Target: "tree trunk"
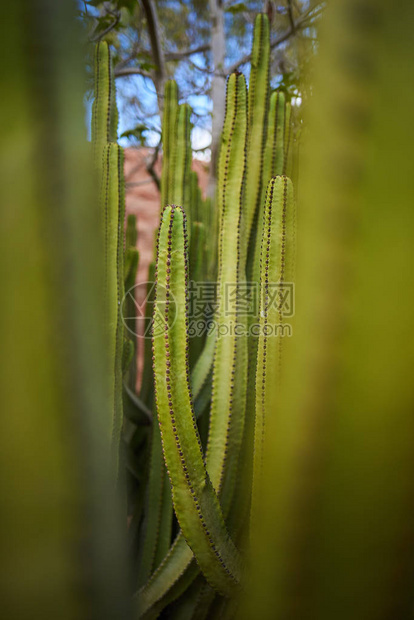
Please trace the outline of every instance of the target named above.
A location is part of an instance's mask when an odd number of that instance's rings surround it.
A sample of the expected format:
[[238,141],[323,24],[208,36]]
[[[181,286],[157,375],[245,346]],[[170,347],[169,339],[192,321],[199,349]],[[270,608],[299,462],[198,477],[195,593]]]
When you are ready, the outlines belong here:
[[155,68],[153,72],[153,80],[157,95],[160,117],[162,117],[163,109],[163,100],[165,77],[165,64],[164,53],[161,45],[158,18],[155,2],[152,0],[141,0],[141,4],[143,8],[146,17],[153,59],[155,64]]
[[224,64],[226,48],[224,25],[224,16],[222,0],[209,0],[212,25],[212,37],[211,41],[212,53],[212,61],[214,73],[212,81],[211,96],[213,106],[212,125],[211,160],[209,181],[207,193],[210,197],[214,198],[216,182],[216,171],[220,136],[224,119],[225,107],[225,85]]

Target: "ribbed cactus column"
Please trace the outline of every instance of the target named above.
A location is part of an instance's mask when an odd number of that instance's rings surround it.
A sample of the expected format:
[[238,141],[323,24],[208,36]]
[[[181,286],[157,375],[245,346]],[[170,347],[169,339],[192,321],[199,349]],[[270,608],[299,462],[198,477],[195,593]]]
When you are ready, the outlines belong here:
[[121,316],[121,304],[124,294],[124,211],[125,207],[123,169],[123,149],[115,143],[109,143],[104,147],[103,161],[102,196],[101,200],[103,236],[104,240],[105,276],[104,290],[105,294],[105,326],[107,333],[109,369],[110,376],[107,385],[106,397],[111,404],[112,414],[112,419],[110,423],[112,442],[113,462],[116,471],[118,468],[119,446],[122,424],[122,386],[123,374],[122,363],[124,339],[124,329]]
[[264,457],[265,481],[261,517],[257,521],[250,590],[240,611],[239,618],[302,618],[372,620],[380,618],[410,618],[413,610],[412,586],[414,570],[413,501],[414,428],[412,376],[414,312],[413,288],[407,284],[414,259],[414,196],[411,157],[414,134],[412,123],[407,122],[414,105],[414,84],[408,78],[413,48],[414,15],[410,3],[402,3],[398,12],[388,1],[336,0],[328,7],[315,75],[314,96],[308,113],[309,139],[301,166],[301,232],[298,257],[296,329],[292,354],[286,358],[285,375],[278,413],[267,426]]
[[219,161],[217,208],[219,212],[220,231],[218,253],[217,311],[215,316],[216,336],[214,356],[211,413],[206,456],[207,468],[216,491],[220,494],[224,485],[227,489],[222,499],[225,505],[231,502],[244,423],[246,378],[247,369],[246,338],[238,333],[243,326],[237,301],[240,289],[245,280],[242,262],[241,245],[242,191],[245,168],[245,153],[244,149],[247,127],[247,95],[244,75],[235,73],[229,77],[227,86],[226,111]]
[[259,327],[255,381],[255,422],[254,461],[252,495],[252,531],[260,516],[263,468],[263,447],[268,417],[277,417],[278,412],[283,371],[283,359],[291,336],[290,325],[285,322],[283,309],[285,292],[284,287],[293,285],[294,280],[296,243],[295,236],[296,219],[292,185],[290,180],[284,176],[276,176],[269,182],[265,204],[260,264],[260,280]]
[[92,133],[94,149],[94,157],[96,165],[100,170],[104,147],[109,142],[116,141],[117,137],[118,117],[116,102],[116,94],[114,76],[110,49],[107,41],[101,41],[96,44],[95,51],[95,71],[94,100],[92,108]]
[[191,163],[192,159],[191,138],[191,107],[187,104],[180,104],[178,108],[172,146],[171,159],[171,174],[169,181],[168,197],[171,204],[176,204],[182,206],[185,210],[189,219],[190,215],[189,203],[191,196]]
[[[240,579],[240,569],[238,556],[226,530],[220,506],[205,466],[193,410],[189,379],[186,292],[188,276],[185,216],[181,208],[172,206],[165,209],[161,223],[158,244],[157,273],[157,289],[154,310],[154,328],[153,345],[157,411],[161,431],[164,454],[172,487],[175,512],[184,534],[205,576],[217,590],[227,594],[233,592]],[[157,325],[164,326],[162,330],[157,330]]]
[[0,484],[2,499],[0,522],[1,554],[5,572],[0,584],[3,617],[24,620],[59,617],[63,620],[128,618],[127,578],[123,563],[124,542],[120,533],[125,521],[117,518],[117,503],[109,470],[109,446],[105,437],[105,421],[110,415],[110,407],[104,395],[106,349],[102,321],[103,266],[99,232],[98,193],[93,185],[93,165],[85,138],[83,97],[84,89],[82,34],[76,27],[75,5],[69,1],[15,0],[4,12],[0,24],[1,37],[4,47],[0,74],[5,93],[0,102],[1,149],[0,194],[2,206],[0,232],[0,268],[2,275],[2,301],[0,305],[0,337],[3,360],[0,366],[0,399],[1,409]]
[[[209,430],[209,448],[206,461],[208,473],[214,488],[220,492],[225,518],[228,514],[234,490],[234,485],[244,421],[244,397],[246,370],[245,345],[242,337],[237,338],[233,328],[241,323],[237,317],[236,298],[230,301],[231,316],[226,315],[227,283],[231,284],[235,294],[239,280],[240,263],[235,259],[240,253],[239,245],[241,206],[241,192],[244,168],[244,151],[247,123],[247,98],[245,78],[240,74],[234,74],[228,79],[226,116],[222,140],[219,171],[220,227],[220,268],[221,306],[215,322],[230,331],[220,344],[216,346],[216,332],[208,336],[206,346],[195,368],[192,381],[195,392],[199,393],[208,377],[215,348],[215,391],[214,418]],[[148,611],[148,617],[154,617],[168,602],[180,595],[199,573],[192,553],[180,533],[165,560],[140,592],[137,598],[144,613]]]
[[248,130],[246,142],[246,165],[243,198],[242,233],[241,255],[243,268],[245,269],[252,229],[262,196],[262,179],[268,108],[270,43],[269,38],[269,22],[267,16],[263,14],[258,14],[255,20],[248,102]]
[[129,362],[127,370],[127,382],[130,389],[135,390],[137,374],[136,358],[137,354],[137,349],[136,322],[133,318],[136,314],[135,286],[139,260],[139,253],[136,248],[137,240],[137,223],[135,214],[128,214],[125,236],[124,275],[124,284],[125,298],[123,302],[122,309],[125,329],[124,330],[126,340],[129,341],[131,348],[131,359]]
[[171,187],[171,178],[173,169],[172,162],[172,156],[175,145],[176,138],[175,134],[176,122],[178,110],[178,89],[175,80],[168,80],[165,85],[164,98],[164,106],[162,124],[162,135],[163,157],[161,183],[161,210],[163,210],[167,204],[173,202],[170,195]]
[[[105,269],[105,319],[108,341],[108,378],[106,384],[106,395],[112,407],[112,419],[108,424],[112,438],[113,464],[116,473],[118,470],[119,446],[122,424],[122,386],[123,376],[124,330],[121,317],[121,304],[124,294],[124,227],[125,205],[123,167],[123,150],[116,142],[118,116],[116,104],[116,95],[110,50],[107,43],[101,41],[95,47],[95,88],[92,115],[92,139],[95,165],[101,182],[101,229],[103,240],[103,254]],[[128,261],[136,262],[136,257],[129,256]]]

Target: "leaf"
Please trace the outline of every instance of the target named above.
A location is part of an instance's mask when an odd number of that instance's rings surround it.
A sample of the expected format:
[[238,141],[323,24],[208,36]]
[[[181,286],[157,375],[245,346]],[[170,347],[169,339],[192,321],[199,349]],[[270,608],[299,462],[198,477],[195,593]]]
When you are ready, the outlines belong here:
[[138,124],[137,126],[131,129],[124,131],[120,136],[121,138],[124,137],[129,139],[134,138],[137,140],[139,144],[144,145],[146,144],[146,138],[145,134],[148,130],[147,126],[143,124]]
[[230,6],[225,9],[225,12],[236,14],[247,11],[249,10],[245,3],[240,2],[234,5]]

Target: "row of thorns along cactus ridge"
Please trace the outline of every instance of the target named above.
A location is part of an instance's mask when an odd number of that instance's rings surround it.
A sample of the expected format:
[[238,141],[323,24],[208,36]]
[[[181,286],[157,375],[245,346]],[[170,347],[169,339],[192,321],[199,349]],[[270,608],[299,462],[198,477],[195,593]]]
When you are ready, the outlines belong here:
[[[195,173],[191,169],[191,107],[180,103],[176,82],[170,79],[165,86],[162,130],[163,160],[161,184],[161,221],[156,241],[155,261],[149,268],[145,333],[152,333],[152,341],[144,343],[144,368],[139,395],[135,394],[137,334],[123,318],[135,315],[134,292],[138,263],[136,217],[128,216],[124,242],[124,212],[123,149],[116,143],[117,117],[115,86],[109,45],[99,41],[95,53],[95,98],[93,106],[92,127],[95,162],[102,179],[102,203],[104,216],[106,308],[114,378],[108,397],[113,404],[112,438],[114,468],[120,468],[123,456],[127,470],[130,535],[134,553],[137,604],[143,617],[155,617],[170,603],[177,609],[183,597],[196,613],[197,608],[227,607],[240,589],[250,520],[254,515],[260,485],[263,437],[270,390],[276,389],[285,346],[285,314],[291,312],[295,257],[295,201],[290,174],[294,166],[294,153],[291,106],[283,91],[269,92],[269,21],[263,13],[255,19],[249,91],[243,73],[230,74],[226,88],[226,108],[221,140],[215,208],[210,199],[203,199]],[[197,322],[192,321],[190,284],[197,292]]]
[[[300,128],[285,91],[271,91],[269,71],[270,46],[268,17],[260,13],[255,19],[249,86],[243,74],[235,71],[227,78],[225,117],[221,136],[215,200],[203,197],[191,166],[191,107],[180,102],[176,81],[166,81],[162,122],[162,163],[160,224],[149,271],[143,330],[135,332],[129,319],[135,314],[134,291],[138,264],[136,216],[128,215],[125,233],[123,150],[117,143],[117,116],[114,78],[109,45],[101,40],[95,50],[95,95],[92,122],[95,167],[100,176],[105,255],[105,323],[113,378],[106,396],[112,407],[112,463],[127,500],[129,549],[133,570],[131,589],[136,617],[207,618],[402,618],[379,613],[388,606],[381,598],[393,582],[389,568],[396,561],[397,519],[385,511],[383,527],[361,531],[357,508],[347,510],[351,480],[338,473],[351,452],[361,464],[353,481],[364,475],[360,496],[379,506],[391,494],[402,525],[409,485],[404,473],[392,492],[385,481],[381,490],[370,484],[368,460],[381,478],[392,459],[371,460],[370,446],[359,443],[357,428],[363,418],[351,405],[353,377],[365,375],[354,351],[343,352],[361,374],[344,373],[349,382],[337,404],[331,370],[339,360],[333,349],[343,321],[342,295],[346,289],[346,260],[353,228],[347,205],[355,204],[361,187],[344,182],[348,170],[360,166],[369,130],[361,120],[376,79],[363,68],[375,61],[377,32],[387,29],[387,19],[371,23],[349,17],[343,1],[329,23],[334,35],[321,61],[329,83],[318,87],[344,101],[338,108],[350,111],[343,125],[322,110],[315,120],[327,145],[346,144],[342,151],[333,149],[338,166],[334,171],[326,161],[327,178],[307,180],[309,188],[324,187],[323,201],[307,216],[325,266],[310,282],[320,282],[320,296],[303,286],[313,327],[306,334],[307,344],[292,353],[295,329],[296,193]],[[327,487],[316,481],[322,466],[316,454],[332,441]],[[328,538],[314,534],[320,527],[311,499],[323,496]],[[322,413],[331,406],[344,413],[329,440]],[[298,384],[290,377],[290,391],[282,389],[286,361],[292,354],[298,371]],[[355,614],[348,615],[345,593],[342,611],[334,606],[335,592],[352,592]],[[278,418],[281,391],[301,417]],[[279,504],[272,499],[272,484],[265,466],[273,462]],[[363,224],[357,237],[368,253],[373,241]],[[152,337],[140,340],[143,366],[137,391],[137,346],[143,333]],[[338,45],[344,68],[334,75],[330,63]],[[361,60],[359,71],[347,61],[351,47]],[[378,436],[385,437],[387,426],[380,414],[376,421]],[[311,544],[319,539],[319,563],[313,566]],[[344,561],[347,544],[363,562]],[[408,471],[410,450],[400,435],[407,458],[399,473]],[[344,539],[328,527],[336,520],[342,526]],[[275,544],[267,551],[268,532],[274,532]],[[408,419],[402,412],[399,428],[407,430]],[[352,565],[357,572],[353,580],[343,567]],[[383,209],[374,216],[381,232]],[[371,584],[384,584],[373,592],[367,575],[375,575]],[[343,304],[352,317],[353,300]],[[266,522],[267,515],[278,515],[277,523]],[[371,395],[367,392],[362,401],[369,409]],[[303,371],[312,357],[314,372]],[[316,597],[306,598],[308,583]],[[253,558],[254,572],[248,573],[249,558]],[[328,215],[328,203],[334,204],[334,215]],[[345,507],[341,518],[335,505]],[[359,23],[361,33],[348,26]],[[308,455],[299,464],[298,453]],[[369,0],[349,5],[370,5]],[[254,565],[254,557],[267,559]],[[361,322],[366,316],[358,305]],[[269,609],[268,600],[280,606]],[[316,161],[320,153],[314,140]],[[329,227],[331,239],[322,235]]]

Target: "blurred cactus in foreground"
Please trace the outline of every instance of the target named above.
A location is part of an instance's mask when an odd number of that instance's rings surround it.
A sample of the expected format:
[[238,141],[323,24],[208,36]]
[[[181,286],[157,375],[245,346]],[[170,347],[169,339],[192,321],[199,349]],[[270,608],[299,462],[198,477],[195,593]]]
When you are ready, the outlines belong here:
[[314,94],[305,123],[309,128],[301,170],[296,319],[292,348],[284,363],[284,379],[265,432],[263,493],[252,533],[251,587],[236,616],[240,618],[345,619],[411,618],[413,614],[413,534],[414,394],[411,370],[414,357],[414,297],[410,274],[414,260],[414,192],[412,166],[413,123],[409,120],[414,103],[414,85],[409,78],[413,48],[414,11],[411,3],[401,2],[398,9],[386,1],[337,0],[327,7],[313,87]]
[[[117,110],[110,48],[104,41],[96,44],[91,153],[83,136],[83,82],[74,21],[69,2],[17,0],[1,21],[7,55],[2,67],[6,96],[2,98],[2,217],[0,259],[5,290],[0,309],[3,360],[0,371],[1,429],[2,546],[8,575],[2,582],[3,615],[8,618],[115,618],[232,619],[405,619],[413,616],[414,393],[412,384],[414,307],[410,278],[414,255],[414,192],[410,153],[414,135],[408,120],[414,105],[414,87],[409,77],[414,11],[402,1],[397,9],[385,0],[331,0],[327,8],[309,107],[305,112],[299,193],[297,243],[295,191],[287,174],[297,170],[297,154],[292,152],[292,108],[284,91],[269,92],[270,39],[268,17],[259,14],[255,20],[249,89],[241,72],[228,77],[215,204],[203,199],[191,165],[191,108],[181,103],[175,81],[166,82],[162,140],[161,218],[156,255],[148,277],[144,332],[152,331],[143,348],[144,366],[137,394],[136,331],[127,331],[135,311],[134,290],[138,260],[135,216],[124,221],[123,151],[117,143]],[[201,286],[212,292],[208,302],[202,298],[194,321],[190,295]],[[130,572],[125,571],[123,530],[128,518]],[[126,502],[115,495],[126,488]]]
[[3,42],[2,85],[8,95],[1,98],[1,194],[0,259],[3,286],[0,319],[2,359],[0,370],[1,433],[0,474],[2,498],[0,532],[4,575],[1,581],[2,616],[11,620],[58,618],[73,620],[128,618],[127,577],[124,564],[125,543],[121,533],[124,527],[114,491],[113,475],[110,470],[110,443],[106,432],[112,409],[105,392],[108,374],[102,293],[104,280],[97,189],[93,182],[93,164],[85,137],[83,98],[84,84],[80,39],[71,2],[44,0],[16,0],[5,10],[0,27]]

